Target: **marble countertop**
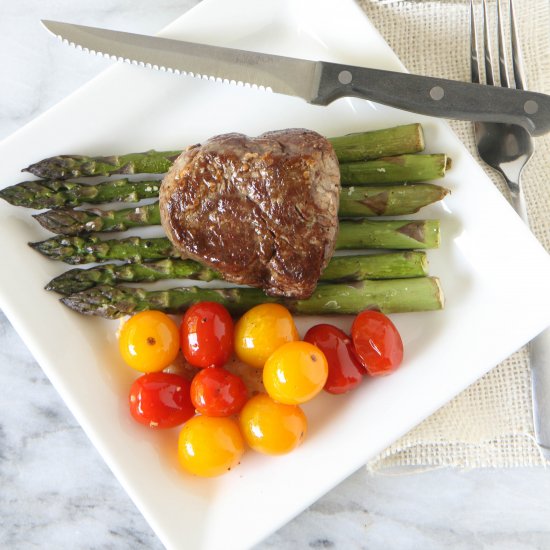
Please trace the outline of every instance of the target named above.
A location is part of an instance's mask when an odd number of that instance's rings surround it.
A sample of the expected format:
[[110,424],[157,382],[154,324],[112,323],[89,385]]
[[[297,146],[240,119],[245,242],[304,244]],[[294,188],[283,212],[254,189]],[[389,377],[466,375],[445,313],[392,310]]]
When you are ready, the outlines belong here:
[[[0,529],[0,548],[15,549],[38,548],[60,548],[161,549],[162,545],[99,456],[4,315],[0,312]],[[530,469],[461,471],[446,469],[400,475],[372,475],[361,469],[257,547],[261,550],[306,548],[435,549],[450,547],[455,549],[500,548],[523,550],[550,548],[550,470]],[[198,0],[94,0],[43,2],[39,0],[24,0],[0,4],[0,58],[2,69],[0,80],[0,139],[4,138],[58,102],[109,65],[107,61],[87,55],[76,65],[69,50],[57,50],[53,57],[47,43],[52,39],[40,29],[39,18],[59,19],[149,33],[154,32],[196,4]]]

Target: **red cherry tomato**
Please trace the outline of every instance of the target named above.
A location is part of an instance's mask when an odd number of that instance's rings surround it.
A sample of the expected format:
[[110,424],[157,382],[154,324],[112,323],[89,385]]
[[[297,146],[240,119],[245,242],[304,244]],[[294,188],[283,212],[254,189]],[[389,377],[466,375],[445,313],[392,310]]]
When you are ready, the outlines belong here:
[[233,352],[234,328],[231,316],[225,307],[215,302],[200,302],[190,307],[184,315],[181,326],[181,347],[186,360],[192,365],[198,367],[221,367],[228,361]]
[[134,419],[138,422],[153,428],[171,428],[185,422],[196,414],[190,398],[190,383],[184,378],[176,374],[161,372],[147,373],[135,380],[131,387],[129,398],[130,411]]
[[386,375],[396,370],[403,358],[403,345],[401,337],[396,327],[387,316],[377,311],[366,310],[357,315],[352,326],[352,339],[356,352],[369,375],[376,376]]
[[247,401],[248,394],[246,386],[240,377],[231,373],[225,369],[213,367],[211,368],[205,368],[195,375],[191,384],[191,399],[197,411],[206,416],[221,417],[230,416],[239,412]]
[[330,324],[319,324],[310,328],[305,335],[304,340],[318,347],[324,354],[328,362],[329,373],[324,388],[328,393],[339,394],[352,390],[360,384],[365,370],[355,353],[351,339],[345,332]]

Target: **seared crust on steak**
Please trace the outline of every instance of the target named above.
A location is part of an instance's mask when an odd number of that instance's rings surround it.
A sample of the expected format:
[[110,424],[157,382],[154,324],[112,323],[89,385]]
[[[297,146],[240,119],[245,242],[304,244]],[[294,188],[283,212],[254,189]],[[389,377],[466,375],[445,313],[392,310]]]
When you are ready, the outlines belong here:
[[263,288],[269,294],[303,299],[312,294],[320,275],[333,253],[337,233],[340,180],[338,161],[330,143],[318,133],[302,129],[290,129],[265,133],[255,139],[236,133],[215,136],[203,144],[190,147],[179,156],[162,182],[160,193],[160,208],[162,224],[169,238],[184,258],[192,258],[217,270],[229,281]]

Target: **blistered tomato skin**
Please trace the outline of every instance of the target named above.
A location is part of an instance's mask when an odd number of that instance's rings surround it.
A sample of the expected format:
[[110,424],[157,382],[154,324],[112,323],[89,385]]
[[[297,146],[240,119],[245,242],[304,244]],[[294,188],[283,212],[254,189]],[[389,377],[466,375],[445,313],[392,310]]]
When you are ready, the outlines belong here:
[[205,415],[218,417],[229,416],[236,414],[240,411],[246,402],[248,395],[246,386],[240,377],[231,373],[225,369],[216,367],[211,367],[200,370],[192,380],[190,393],[192,402],[198,412]]
[[132,417],[138,422],[149,427],[161,429],[174,427],[184,423],[196,413],[190,397],[190,383],[184,378],[176,374],[160,372],[144,374],[137,379],[132,384],[129,396],[129,404]]
[[262,368],[270,355],[280,346],[286,343],[298,340],[299,336],[293,319],[288,309],[281,305],[265,303],[254,307],[244,314],[237,322],[235,328],[235,353],[240,360],[256,368]]
[[244,452],[244,441],[237,422],[230,418],[221,418],[202,416],[198,415],[192,418],[184,425],[180,433],[178,443],[178,458],[183,469],[192,474],[202,477],[214,477],[222,475],[237,466]]
[[310,400],[322,390],[328,377],[328,365],[325,357],[321,350],[309,342],[298,341],[285,344],[276,349],[266,361],[263,372],[263,381],[267,392],[271,398],[278,402],[286,404],[299,404]]
[[330,324],[319,324],[310,328],[304,336],[304,340],[318,347],[324,354],[328,363],[328,377],[324,387],[327,392],[334,394],[340,394],[348,392],[356,387],[361,383],[365,370],[354,351],[351,339],[345,332]]
[[266,394],[261,393],[251,398],[241,412],[239,419],[241,430],[247,444],[255,451],[270,455],[279,455],[288,453],[300,445],[306,435],[307,427],[307,419],[301,408],[296,405],[288,405],[275,402]]
[[367,310],[360,313],[355,319],[352,326],[352,339],[356,353],[364,366],[368,374],[372,376],[382,376],[394,372],[399,366],[403,359],[403,344],[400,334],[391,320],[385,315],[376,311]]
[[220,367],[227,363],[233,352],[234,326],[231,316],[226,308],[220,304],[213,302],[200,302],[190,307],[184,315],[181,326],[181,348],[185,358],[191,365],[202,368],[214,366]]
[[154,372],[161,371],[172,363],[178,355],[179,349],[179,333],[176,323],[164,313],[157,311],[145,311],[136,314],[126,321],[121,329],[119,339],[119,348],[124,361],[131,367],[142,372]]

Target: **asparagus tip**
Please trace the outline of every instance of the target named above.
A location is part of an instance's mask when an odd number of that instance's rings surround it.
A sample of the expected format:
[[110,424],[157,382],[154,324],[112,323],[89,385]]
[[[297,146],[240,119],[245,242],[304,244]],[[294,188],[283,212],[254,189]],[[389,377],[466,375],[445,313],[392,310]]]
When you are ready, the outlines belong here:
[[126,314],[116,305],[118,298],[119,302],[123,296],[123,290],[107,285],[101,285],[90,289],[59,298],[61,303],[80,314],[92,316],[100,316],[109,319],[116,319]]
[[5,200],[11,204],[13,204],[10,200],[10,195],[5,191],[9,188],[2,188],[4,189],[0,189],[0,198],[4,199]]
[[47,225],[47,219],[46,221],[44,217],[42,212],[41,214],[32,214],[31,216],[43,227],[47,229],[49,229],[49,227]]
[[85,278],[81,278],[77,276],[83,271],[80,269],[72,269],[65,272],[50,280],[44,288],[49,291],[53,291],[59,294],[67,296],[73,294],[87,290],[95,286],[99,286],[93,281]]
[[35,163],[21,169],[21,172],[26,173],[28,173],[41,177],[42,172],[40,168],[40,163]]
[[0,189],[0,198],[4,200],[10,204],[14,206],[28,206],[28,201],[24,191],[18,185],[14,185]]
[[70,209],[55,209],[31,215],[33,218],[45,229],[53,233],[65,235],[76,235],[84,231],[83,224],[80,223],[78,217],[80,211],[74,211]]

